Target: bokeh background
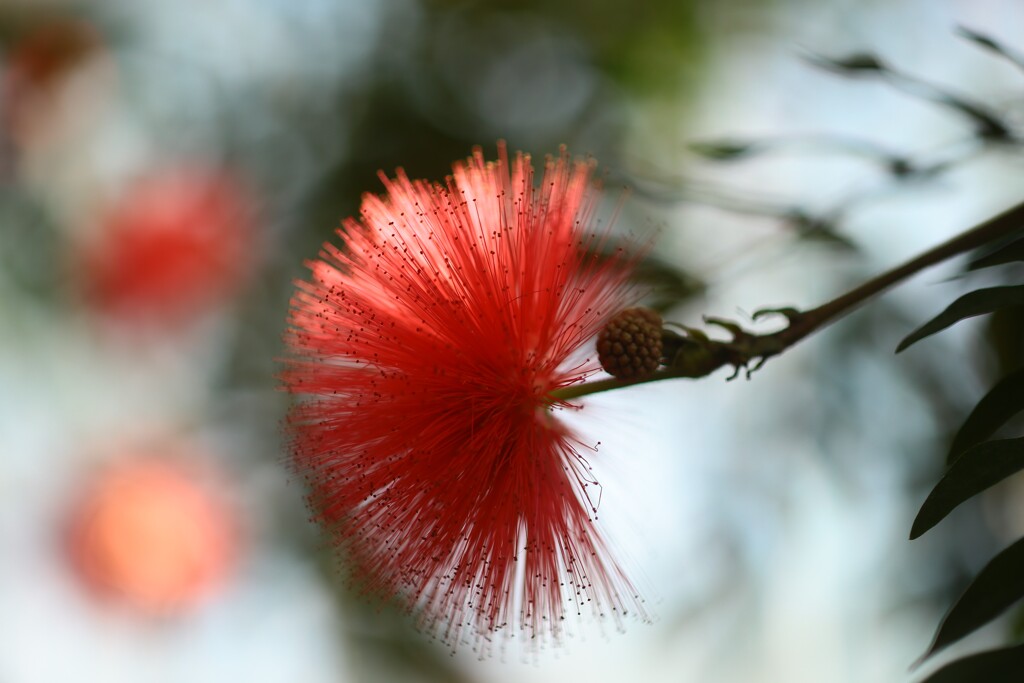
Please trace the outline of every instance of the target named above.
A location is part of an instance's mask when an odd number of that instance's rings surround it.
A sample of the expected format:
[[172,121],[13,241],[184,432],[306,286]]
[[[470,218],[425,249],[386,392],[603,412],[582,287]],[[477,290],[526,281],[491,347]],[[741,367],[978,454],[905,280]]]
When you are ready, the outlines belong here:
[[[813,57],[872,51],[901,72],[986,104],[1011,126],[1024,127],[1024,72],[955,33],[961,24],[1024,51],[1024,5],[1014,0],[857,2],[796,0],[561,0],[180,0],[168,2],[5,0],[0,5],[0,682],[555,681],[861,682],[914,680],[928,670],[909,671],[948,603],[995,550],[1024,531],[1018,480],[1010,480],[915,543],[905,540],[916,508],[939,473],[947,440],[980,394],[1021,357],[1020,311],[964,325],[896,359],[896,341],[959,293],[953,266],[934,270],[772,362],[750,381],[673,381],[592,398],[578,419],[602,446],[592,462],[603,487],[601,523],[643,588],[654,623],[573,623],[567,641],[534,649],[512,638],[486,657],[427,639],[399,613],[349,593],[343,559],[307,520],[301,483],[290,474],[278,425],[289,403],[274,380],[292,280],[385,170],[439,179],[477,144],[493,156],[496,139],[538,155],[568,149],[598,157],[613,203],[631,187],[617,229],[657,245],[640,275],[667,318],[689,324],[710,313],[748,322],[750,311],[768,305],[810,306],[1021,199],[1024,155],[1009,141],[983,141],[964,117],[882,79],[849,79],[813,65]],[[938,660],[1000,640],[1021,620],[1012,614]]]

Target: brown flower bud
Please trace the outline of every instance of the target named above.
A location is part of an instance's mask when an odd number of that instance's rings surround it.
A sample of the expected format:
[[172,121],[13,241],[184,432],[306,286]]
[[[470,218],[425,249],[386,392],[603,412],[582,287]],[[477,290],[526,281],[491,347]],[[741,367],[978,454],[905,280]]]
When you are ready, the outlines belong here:
[[599,360],[604,370],[618,379],[641,379],[654,373],[660,364],[663,350],[662,331],[662,320],[658,312],[645,308],[629,308],[616,313],[608,322],[598,336],[597,347]]

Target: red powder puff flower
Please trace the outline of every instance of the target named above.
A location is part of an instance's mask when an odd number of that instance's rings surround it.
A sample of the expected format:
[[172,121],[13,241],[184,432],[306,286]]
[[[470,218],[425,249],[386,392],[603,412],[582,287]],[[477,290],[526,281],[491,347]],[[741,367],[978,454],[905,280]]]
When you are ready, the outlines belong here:
[[551,391],[582,381],[598,369],[591,342],[608,317],[628,302],[631,259],[621,252],[598,258],[608,234],[592,231],[596,195],[591,188],[592,163],[549,158],[537,188],[529,156],[518,155],[510,165],[503,146],[497,162],[485,162],[479,149],[468,162],[456,164],[445,186],[410,179],[400,170],[394,180],[381,176],[388,194],[364,197],[360,220],[348,219],[340,232],[346,246],[324,245],[308,282],[300,282],[291,304],[284,381],[288,391],[306,396],[289,415],[295,466],[307,479],[315,518],[333,531],[355,559],[357,580],[374,593],[398,596],[425,628],[452,642],[466,625],[479,638],[512,622],[536,636],[559,635],[564,611],[584,608],[621,614],[639,607],[635,592],[593,524],[589,467],[578,450],[589,447],[551,412],[570,405],[552,398]]
[[99,228],[78,251],[81,284],[90,303],[98,310],[128,322],[178,323],[194,317],[229,299],[240,287],[253,266],[254,213],[251,200],[243,185],[227,172],[185,165],[154,170],[136,180],[104,214]]

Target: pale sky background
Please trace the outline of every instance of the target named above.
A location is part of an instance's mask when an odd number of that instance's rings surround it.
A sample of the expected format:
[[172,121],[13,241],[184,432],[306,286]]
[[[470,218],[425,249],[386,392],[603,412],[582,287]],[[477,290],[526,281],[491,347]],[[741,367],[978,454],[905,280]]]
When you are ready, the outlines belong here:
[[[907,669],[925,648],[940,614],[908,604],[907,573],[922,542],[905,540],[916,509],[905,497],[901,457],[928,458],[937,425],[912,388],[884,365],[900,338],[881,339],[850,367],[875,391],[855,393],[835,424],[808,423],[829,370],[828,331],[772,361],[750,381],[725,382],[723,373],[697,382],[673,381],[594,398],[578,418],[583,431],[603,444],[592,462],[603,485],[602,526],[644,590],[654,623],[628,622],[622,634],[609,624],[578,623],[566,643],[525,654],[513,640],[503,654],[482,660],[463,648],[452,662],[470,681],[555,681],[563,680],[738,683],[849,683],[918,680]],[[142,429],[194,423],[210,403],[209,370],[221,363],[234,323],[212,320],[188,339],[142,351],[111,345],[84,319],[53,315],[13,296],[0,275],[0,533],[0,682],[200,683],[217,681],[332,683],[377,680],[339,635],[351,627],[309,558],[273,541],[274,505],[297,505],[297,485],[274,463],[245,464],[251,436],[224,425],[198,427],[201,439],[225,451],[238,480],[233,494],[248,524],[247,548],[229,587],[188,617],[143,624],[129,614],[97,608],[60,563],[54,534],[70,491],[105,435],[128,423]],[[668,130],[658,112],[637,103],[625,156],[634,169],[713,181],[818,209],[878,177],[863,161],[793,153],[727,166],[697,163],[684,147],[687,140],[832,132],[866,137],[904,150],[940,150],[965,132],[960,120],[874,82],[840,79],[809,67],[802,55],[874,51],[903,70],[972,95],[1024,122],[1024,75],[953,34],[959,23],[1024,49],[1024,4],[1011,0],[816,2],[794,0],[738,17],[719,2],[705,11],[711,51],[696,104]],[[627,215],[660,231],[659,253],[710,278],[709,294],[671,316],[695,324],[704,313],[745,320],[762,305],[810,306],[1020,200],[1024,163],[996,153],[972,162],[930,186],[905,190],[863,205],[841,228],[868,253],[868,263],[782,239],[767,221],[689,204],[668,207],[634,196]],[[359,83],[385,13],[402,2],[197,1],[125,5],[116,10],[146,40],[173,55],[190,55],[229,79],[277,79],[284,89],[299,56],[291,55],[281,13],[316,37],[319,12],[345,15],[349,32],[339,41],[321,41],[324,89]],[[158,153],[147,128],[181,103],[173,97],[148,103],[145,117],[130,109],[106,112],[77,150],[45,152],[33,160],[29,181],[57,215],[73,215],[92,195]],[[929,315],[948,303],[956,290],[941,285],[954,270],[946,266],[926,273],[889,296]],[[955,354],[971,345],[978,329],[969,322],[930,342]],[[200,118],[210,91],[206,84],[169,81]],[[1000,631],[988,628],[936,661],[999,641]],[[958,369],[968,395],[983,391],[975,367]],[[342,138],[323,142],[338,159],[347,153]],[[282,177],[279,191],[301,195],[299,182]],[[291,162],[312,175],[317,169],[297,152]],[[294,88],[317,88],[322,75],[314,72]],[[142,60],[128,68],[172,73]],[[224,43],[222,26],[230,26],[239,39]],[[268,139],[285,134],[267,120]],[[822,428],[834,432],[826,447],[820,438]]]

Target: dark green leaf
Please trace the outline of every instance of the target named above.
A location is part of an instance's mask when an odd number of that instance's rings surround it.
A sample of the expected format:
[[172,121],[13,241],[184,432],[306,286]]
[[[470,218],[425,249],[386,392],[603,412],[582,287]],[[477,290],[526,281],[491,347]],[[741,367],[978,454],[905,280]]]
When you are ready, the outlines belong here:
[[1024,239],[1019,239],[1002,246],[985,255],[971,261],[966,265],[967,270],[975,270],[1020,261],[1024,261]]
[[760,145],[754,142],[724,141],[692,142],[688,148],[693,152],[706,158],[723,161],[728,161],[747,156],[755,152]]
[[982,569],[949,611],[939,626],[932,643],[922,658],[929,657],[937,651],[976,630],[998,616],[1024,596],[1024,539],[1021,539],[1001,552]]
[[659,311],[663,312],[697,295],[706,289],[706,284],[694,275],[673,264],[648,255],[633,270],[633,280],[643,286],[647,293],[646,305]]
[[835,59],[813,54],[807,58],[812,64],[845,76],[856,77],[862,76],[883,78],[892,85],[913,96],[926,99],[952,109],[970,119],[975,125],[977,135],[985,140],[1004,141],[1012,137],[1009,127],[1000,119],[998,113],[985,105],[951,93],[941,88],[910,75],[891,69],[871,53],[856,53],[844,58]]
[[919,683],[1020,683],[1024,669],[1024,644],[987,651],[968,656],[950,663],[930,675]]
[[958,431],[953,440],[946,462],[951,463],[966,449],[986,439],[1011,418],[1024,409],[1024,368],[1008,375],[999,381],[977,404]]
[[965,27],[961,26],[957,28],[957,33],[963,37],[1007,59],[1020,68],[1024,69],[1024,55],[1012,50],[986,35],[974,31]]
[[887,67],[876,57],[869,53],[855,53],[843,58],[831,58],[819,55],[810,55],[808,58],[811,63],[822,68],[848,75],[858,75],[862,73],[881,72],[887,71]]
[[988,140],[1006,140],[1011,137],[1010,128],[1003,121],[995,111],[982,104],[936,89],[935,95],[929,98],[962,114],[975,123],[977,135]]
[[965,38],[995,52],[1002,53],[1003,48],[999,45],[991,38],[963,26],[957,26],[956,33]]
[[924,338],[942,330],[964,319],[992,312],[1006,307],[1024,305],[1024,286],[1005,286],[978,290],[962,296],[941,313],[901,341],[895,352],[899,353]]
[[884,75],[891,84],[906,93],[947,107],[965,116],[975,124],[977,135],[987,140],[1005,140],[1011,137],[1009,128],[1000,118],[998,112],[983,104],[957,94],[908,74],[890,70],[878,74]]
[[1017,438],[984,442],[969,449],[956,459],[925,500],[912,526],[910,538],[915,539],[936,525],[961,503],[1024,468],[1024,438]]
[[799,238],[804,240],[818,242],[844,251],[855,252],[859,251],[859,247],[854,241],[838,232],[833,219],[808,215],[798,211],[790,214],[789,221]]

